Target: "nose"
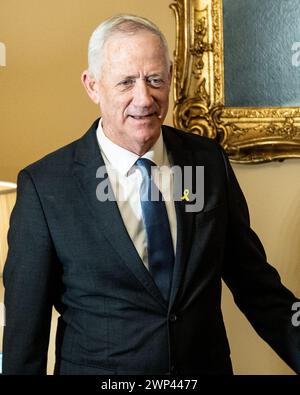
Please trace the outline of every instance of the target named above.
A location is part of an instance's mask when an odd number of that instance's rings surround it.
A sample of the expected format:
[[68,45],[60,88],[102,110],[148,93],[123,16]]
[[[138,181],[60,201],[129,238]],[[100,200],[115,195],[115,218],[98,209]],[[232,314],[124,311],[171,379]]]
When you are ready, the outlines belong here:
[[153,98],[151,92],[151,87],[148,86],[146,81],[143,79],[137,79],[136,82],[134,90],[133,99],[133,104],[137,107],[148,108],[152,106],[153,104]]

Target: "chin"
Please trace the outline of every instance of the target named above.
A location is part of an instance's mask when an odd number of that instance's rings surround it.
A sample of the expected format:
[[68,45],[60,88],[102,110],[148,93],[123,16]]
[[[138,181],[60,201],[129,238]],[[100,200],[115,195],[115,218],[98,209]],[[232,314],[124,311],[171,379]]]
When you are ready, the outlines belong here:
[[156,141],[158,138],[160,134],[160,128],[161,127],[153,129],[152,127],[151,129],[147,128],[142,128],[135,132],[135,135],[138,141],[146,143],[150,141]]

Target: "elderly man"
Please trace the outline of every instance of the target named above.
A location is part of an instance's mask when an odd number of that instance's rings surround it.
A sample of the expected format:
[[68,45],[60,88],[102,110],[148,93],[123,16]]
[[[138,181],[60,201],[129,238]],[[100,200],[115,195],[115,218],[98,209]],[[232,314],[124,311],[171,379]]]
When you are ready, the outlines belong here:
[[[18,199],[12,215],[9,236],[9,252],[4,273],[6,316],[3,365],[3,374],[45,374],[52,307],[56,308],[59,314],[56,343],[56,374],[104,375],[109,374],[232,374],[230,352],[220,306],[222,277],[230,288],[237,304],[263,339],[296,371],[300,373],[300,328],[291,323],[292,307],[297,300],[281,283],[278,273],[267,263],[262,245],[250,227],[246,203],[226,156],[220,146],[212,140],[183,132],[162,125],[167,112],[171,77],[171,65],[165,38],[154,24],[143,18],[122,14],[105,21],[94,31],[89,44],[89,69],[83,73],[82,80],[89,96],[100,107],[102,118],[96,121],[82,138],[34,163],[20,172],[18,180]],[[161,172],[169,177],[169,182],[160,182]],[[201,193],[203,204],[194,204]]]

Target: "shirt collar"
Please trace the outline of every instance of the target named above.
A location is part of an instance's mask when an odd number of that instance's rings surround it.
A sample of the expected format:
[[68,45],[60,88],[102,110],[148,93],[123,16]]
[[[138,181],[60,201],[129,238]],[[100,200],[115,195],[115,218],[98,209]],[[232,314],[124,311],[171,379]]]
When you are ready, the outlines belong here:
[[[108,164],[118,172],[124,176],[126,176],[139,157],[138,155],[116,144],[109,139],[105,134],[102,127],[102,120],[100,119],[97,130],[97,138],[100,148],[101,152],[105,157],[108,162]],[[162,133],[160,133],[159,138],[150,150],[143,155],[142,157],[150,160],[158,166],[162,166],[168,163],[166,151],[163,141]]]

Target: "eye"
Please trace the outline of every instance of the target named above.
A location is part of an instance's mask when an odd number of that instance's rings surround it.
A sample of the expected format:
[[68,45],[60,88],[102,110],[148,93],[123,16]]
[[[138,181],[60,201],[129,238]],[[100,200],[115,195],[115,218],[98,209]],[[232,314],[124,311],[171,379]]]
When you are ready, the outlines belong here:
[[148,77],[147,79],[147,83],[153,87],[158,88],[162,87],[164,84],[164,80],[158,76],[154,76],[152,77]]
[[133,86],[135,82],[135,80],[131,78],[126,78],[128,79],[125,79],[118,83],[117,86],[118,86],[122,89],[127,89]]

